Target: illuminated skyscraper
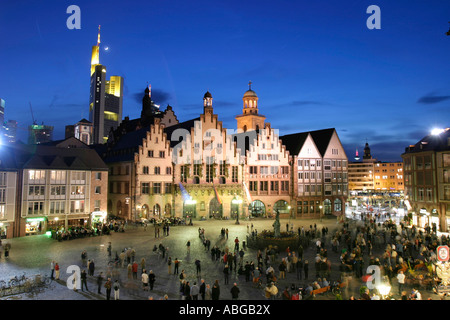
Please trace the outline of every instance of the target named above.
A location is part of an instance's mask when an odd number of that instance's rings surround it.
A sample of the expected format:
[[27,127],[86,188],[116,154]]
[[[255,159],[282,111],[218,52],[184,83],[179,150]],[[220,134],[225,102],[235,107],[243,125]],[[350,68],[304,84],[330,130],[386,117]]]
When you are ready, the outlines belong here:
[[17,131],[17,121],[13,120],[8,120],[5,124],[3,130],[3,141],[6,142],[16,142],[17,138],[16,139]]
[[100,38],[100,25],[98,31],[98,36],[97,45],[92,47],[91,66],[91,76],[95,71],[95,67],[100,64],[99,59]]
[[90,99],[89,112],[89,119],[92,123],[93,127],[93,144],[102,144],[106,142],[112,129],[116,129],[122,120],[123,98],[123,78],[119,76],[113,76],[108,80],[106,80],[106,67],[101,64],[99,59],[100,45],[100,25],[99,28],[97,45],[92,47],[91,68]]

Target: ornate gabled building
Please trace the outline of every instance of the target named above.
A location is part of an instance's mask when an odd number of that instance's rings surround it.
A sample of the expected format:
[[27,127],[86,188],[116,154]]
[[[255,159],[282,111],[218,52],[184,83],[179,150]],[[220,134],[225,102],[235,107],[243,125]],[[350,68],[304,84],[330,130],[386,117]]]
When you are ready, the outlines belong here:
[[331,129],[321,130],[281,137],[259,113],[258,96],[251,88],[244,93],[242,114],[237,117],[237,133],[230,135],[214,112],[212,95],[207,91],[203,97],[203,112],[195,119],[179,122],[170,106],[163,113],[153,106],[150,88],[144,94],[141,118],[132,120],[126,118],[112,134],[108,144],[98,149],[110,169],[108,212],[126,219],[134,219],[158,217],[221,218],[234,219],[238,216],[271,216],[278,212],[285,217],[294,216],[299,218],[318,216],[318,208],[322,206],[324,214],[343,214],[347,193],[347,158],[335,130]]
[[[199,218],[197,217],[221,218],[226,217],[235,218],[237,213],[242,214],[243,210],[243,164],[233,142],[213,109],[213,99],[211,93],[206,92],[203,98],[203,112],[200,117],[169,128],[165,130],[173,145],[174,180],[175,186],[175,211],[181,213],[185,217]],[[178,142],[182,136],[182,141]]]
[[290,190],[291,186],[290,181],[290,165],[291,157],[279,137],[278,130],[271,128],[270,123],[265,123],[265,117],[259,114],[258,103],[258,97],[255,91],[251,90],[251,81],[249,85],[249,90],[244,93],[243,100],[243,110],[242,114],[236,117],[237,123],[237,133],[232,137],[245,160],[244,175],[244,189],[248,194],[246,206],[249,215],[256,216],[270,216],[275,215],[277,211],[280,213],[281,217],[290,215],[291,211],[290,200]]
[[296,217],[321,217],[333,214],[339,216],[345,213],[345,205],[348,195],[348,160],[343,147],[334,128],[299,133],[282,136],[281,139],[293,157],[292,166],[292,176],[293,190],[291,195],[292,199],[292,207],[295,207]]

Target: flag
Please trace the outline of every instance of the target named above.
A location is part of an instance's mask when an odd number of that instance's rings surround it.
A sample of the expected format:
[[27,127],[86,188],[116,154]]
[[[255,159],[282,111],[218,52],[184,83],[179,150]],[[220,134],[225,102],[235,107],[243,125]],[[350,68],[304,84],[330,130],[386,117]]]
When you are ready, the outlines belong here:
[[213,186],[215,192],[216,198],[220,205],[221,204],[222,206],[222,201],[219,196],[218,192],[215,186]]
[[190,200],[191,198],[191,197],[187,191],[180,182],[179,184],[179,188],[180,186],[181,193],[183,200],[183,201]]
[[243,184],[247,198],[247,200],[250,204],[252,201],[252,199],[249,191],[247,187],[245,182],[243,182]]

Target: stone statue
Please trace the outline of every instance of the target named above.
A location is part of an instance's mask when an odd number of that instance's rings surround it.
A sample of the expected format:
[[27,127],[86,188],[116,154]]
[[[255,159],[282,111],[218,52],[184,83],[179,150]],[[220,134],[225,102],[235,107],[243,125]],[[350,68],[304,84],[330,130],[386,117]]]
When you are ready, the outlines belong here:
[[280,227],[281,225],[279,219],[279,212],[280,211],[276,210],[276,214],[275,221],[273,224],[274,230],[274,236],[275,238],[279,238],[281,236]]

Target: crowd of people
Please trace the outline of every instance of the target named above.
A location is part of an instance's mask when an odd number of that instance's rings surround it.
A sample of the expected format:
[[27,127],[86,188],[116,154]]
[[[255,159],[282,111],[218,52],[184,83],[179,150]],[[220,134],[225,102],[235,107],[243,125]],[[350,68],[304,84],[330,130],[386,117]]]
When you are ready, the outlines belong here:
[[69,226],[67,228],[63,227],[65,226],[53,227],[49,229],[52,238],[59,241],[76,239],[81,238],[93,236],[109,235],[112,231],[119,232],[125,232],[125,222],[120,220],[110,220],[104,223],[98,222],[91,225],[87,225]]
[[[450,243],[449,235],[439,236],[433,228],[422,229],[402,223],[398,225],[389,219],[382,221],[375,215],[366,214],[364,219],[359,221],[348,220],[341,224],[337,224],[330,230],[325,226],[319,227],[315,224],[300,227],[295,231],[292,225],[286,225],[287,232],[298,232],[299,236],[302,240],[296,248],[281,249],[270,245],[263,249],[248,251],[246,240],[238,237],[243,235],[231,234],[227,228],[222,228],[219,234],[210,236],[204,228],[198,228],[198,239],[191,239],[185,242],[187,262],[173,256],[164,242],[164,238],[169,236],[168,220],[161,224],[154,223],[155,231],[162,226],[163,232],[159,245],[155,245],[146,252],[141,252],[139,258],[134,247],[124,248],[111,259],[112,263],[104,273],[94,274],[94,260],[87,260],[87,253],[83,251],[81,267],[86,269],[81,278],[82,288],[87,290],[86,279],[90,277],[97,282],[99,294],[102,288],[107,288],[107,299],[111,299],[113,289],[115,299],[119,299],[120,287],[129,282],[138,283],[139,290],[150,292],[159,287],[156,270],[160,270],[161,264],[166,264],[171,279],[177,279],[179,299],[192,300],[238,299],[242,290],[241,285],[254,291],[257,298],[295,300],[305,300],[317,298],[332,291],[335,299],[353,299],[374,300],[382,298],[377,290],[369,289],[368,282],[372,274],[366,269],[370,266],[378,266],[383,283],[391,285],[390,298],[416,300],[422,299],[421,291],[432,292],[440,282],[431,267],[436,260],[436,247]],[[217,272],[205,274],[202,269],[205,260],[210,260],[213,265],[213,270],[218,270],[222,276],[218,276]],[[252,224],[247,226],[247,238],[254,237],[257,231]],[[108,247],[108,254],[112,257],[111,242]],[[177,253],[179,255],[181,243],[179,243]],[[168,299],[169,293],[167,292],[163,299]],[[197,248],[192,254],[191,247]],[[111,231],[111,224],[106,226]]]

